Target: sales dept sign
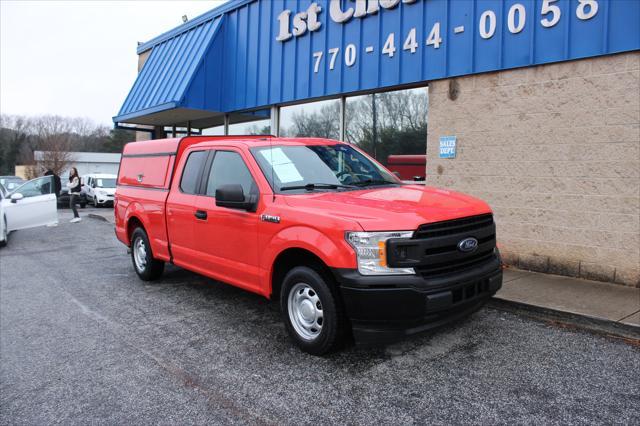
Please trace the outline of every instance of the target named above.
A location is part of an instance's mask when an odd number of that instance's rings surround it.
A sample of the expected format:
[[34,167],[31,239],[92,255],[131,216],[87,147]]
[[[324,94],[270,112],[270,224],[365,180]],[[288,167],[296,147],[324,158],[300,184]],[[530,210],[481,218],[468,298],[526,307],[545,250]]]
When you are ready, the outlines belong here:
[[439,158],[451,159],[456,157],[456,146],[457,140],[456,136],[441,136],[439,139]]

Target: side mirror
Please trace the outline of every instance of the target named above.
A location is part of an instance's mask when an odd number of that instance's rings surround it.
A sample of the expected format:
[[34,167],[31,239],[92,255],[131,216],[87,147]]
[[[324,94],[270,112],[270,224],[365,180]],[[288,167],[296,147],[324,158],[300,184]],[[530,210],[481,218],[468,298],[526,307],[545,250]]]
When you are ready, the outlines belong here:
[[19,193],[15,193],[13,194],[12,194],[10,198],[11,198],[11,203],[16,203],[24,198],[23,194]]
[[245,198],[242,186],[238,184],[230,184],[228,185],[223,185],[216,189],[215,198],[216,196],[216,206],[250,211],[251,212],[255,212],[258,203],[252,200],[245,201]]

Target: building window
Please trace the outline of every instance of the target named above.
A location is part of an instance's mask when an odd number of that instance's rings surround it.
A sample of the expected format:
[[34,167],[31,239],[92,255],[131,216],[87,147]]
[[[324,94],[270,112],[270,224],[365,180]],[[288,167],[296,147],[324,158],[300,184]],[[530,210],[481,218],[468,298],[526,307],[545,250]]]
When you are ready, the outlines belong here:
[[221,126],[209,127],[211,128],[202,129],[202,135],[211,136],[223,136],[224,134],[224,125],[219,125]]
[[316,137],[334,139],[340,139],[340,99],[335,99],[285,107],[280,108],[280,136],[287,137]]
[[356,144],[386,166],[389,155],[426,155],[428,93],[427,87],[351,97],[346,99],[345,123],[346,127],[346,141]]
[[229,135],[267,135],[271,134],[270,129],[271,126],[270,119],[261,120],[242,123],[230,124],[229,127]]
[[270,109],[265,109],[239,114],[231,114],[229,118],[229,124],[228,135],[267,135],[271,134],[271,113]]

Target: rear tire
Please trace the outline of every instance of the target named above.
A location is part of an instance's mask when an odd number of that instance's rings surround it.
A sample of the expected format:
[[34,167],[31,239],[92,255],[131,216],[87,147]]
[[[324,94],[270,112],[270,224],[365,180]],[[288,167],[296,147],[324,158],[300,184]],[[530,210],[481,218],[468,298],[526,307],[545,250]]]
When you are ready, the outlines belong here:
[[160,260],[154,259],[148,237],[144,229],[139,227],[134,230],[131,239],[131,256],[134,269],[139,277],[144,281],[150,281],[157,280],[162,275],[164,268],[164,262]]
[[281,313],[288,333],[291,338],[303,351],[315,355],[323,355],[339,347],[343,342],[346,323],[340,299],[335,289],[321,273],[309,267],[299,266],[288,272],[284,278],[280,295]]

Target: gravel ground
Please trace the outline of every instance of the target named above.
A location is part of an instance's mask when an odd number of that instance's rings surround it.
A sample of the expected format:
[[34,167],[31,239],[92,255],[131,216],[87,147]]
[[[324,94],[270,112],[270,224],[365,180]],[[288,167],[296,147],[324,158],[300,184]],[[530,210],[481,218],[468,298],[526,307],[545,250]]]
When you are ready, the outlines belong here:
[[557,328],[492,309],[483,309],[468,319],[431,334],[381,348],[352,347],[322,359],[302,353],[288,341],[275,304],[255,295],[169,266],[163,280],[149,284],[137,280],[124,247],[115,239],[111,224],[87,218],[75,226],[63,219],[58,227],[20,231],[11,235],[8,247],[0,250],[0,424],[202,424],[206,423],[271,424],[329,423],[378,424],[540,423],[549,424],[640,424],[640,348],[595,335]]

